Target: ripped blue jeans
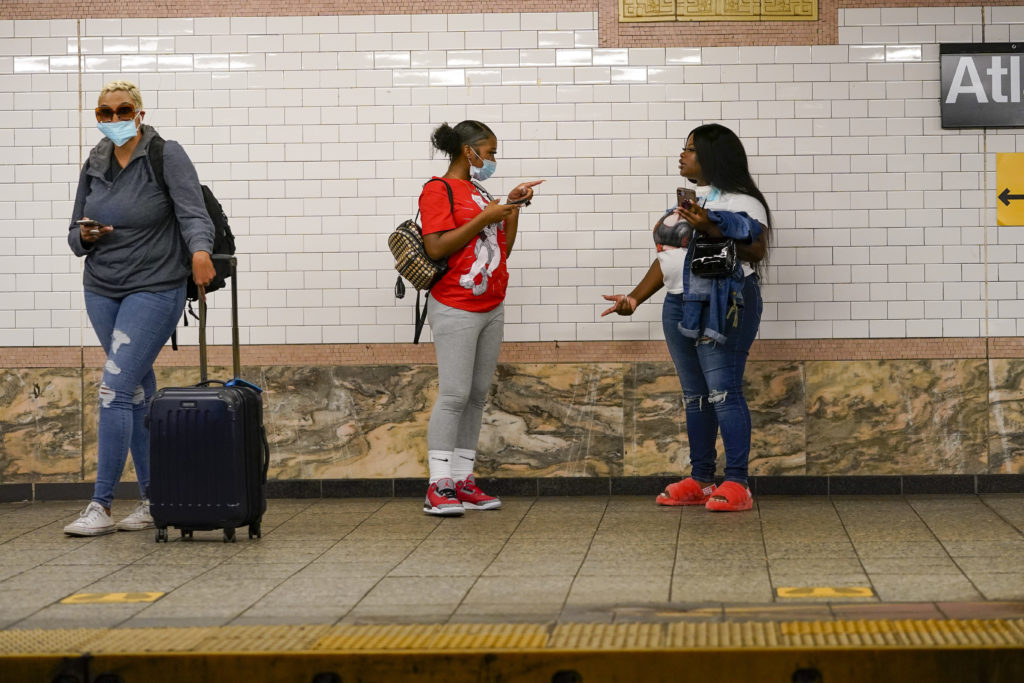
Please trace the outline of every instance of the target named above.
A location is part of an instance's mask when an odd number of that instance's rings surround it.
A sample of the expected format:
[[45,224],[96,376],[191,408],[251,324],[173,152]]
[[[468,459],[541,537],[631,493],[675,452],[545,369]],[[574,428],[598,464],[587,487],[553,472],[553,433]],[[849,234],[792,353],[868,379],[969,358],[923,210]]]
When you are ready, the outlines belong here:
[[757,275],[751,274],[745,278],[743,289],[744,307],[740,309],[738,323],[727,329],[725,343],[715,344],[706,339],[699,341],[683,336],[677,328],[682,319],[683,295],[667,294],[662,313],[665,338],[682,386],[692,471],[691,476],[702,482],[714,481],[716,470],[716,438],[720,429],[725,450],[725,479],[746,485],[751,436],[751,417],[743,392],[742,380],[748,354],[758,329],[763,307]]
[[99,393],[98,462],[93,501],[109,508],[114,496],[114,489],[120,479],[130,448],[140,490],[140,497],[145,498],[150,476],[149,455],[149,433],[144,423],[149,401],[157,388],[153,365],[161,349],[175,328],[184,308],[185,290],[183,286],[159,292],[138,292],[118,300],[88,291],[84,292],[86,309],[93,328],[107,356],[104,367]]

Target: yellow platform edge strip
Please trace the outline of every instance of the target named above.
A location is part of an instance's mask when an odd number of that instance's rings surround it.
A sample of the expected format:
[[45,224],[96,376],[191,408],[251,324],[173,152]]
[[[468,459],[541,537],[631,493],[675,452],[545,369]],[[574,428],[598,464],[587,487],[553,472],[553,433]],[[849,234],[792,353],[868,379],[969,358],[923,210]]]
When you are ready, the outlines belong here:
[[123,629],[45,629],[0,631],[0,658],[21,655],[53,655],[76,656],[82,653],[120,655],[190,654],[415,652],[532,651],[682,650],[881,649],[889,648],[918,649],[1012,648],[1024,651],[1024,619],[964,620],[869,620],[742,622],[711,623],[707,622],[523,624],[435,624],[308,626],[281,625]]

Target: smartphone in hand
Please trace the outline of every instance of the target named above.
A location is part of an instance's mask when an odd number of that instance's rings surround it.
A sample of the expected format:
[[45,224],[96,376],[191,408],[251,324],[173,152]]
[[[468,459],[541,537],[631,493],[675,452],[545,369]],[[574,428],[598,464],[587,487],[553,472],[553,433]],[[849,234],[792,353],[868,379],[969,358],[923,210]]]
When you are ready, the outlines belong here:
[[692,205],[696,203],[697,199],[695,190],[691,188],[679,187],[677,190],[677,206],[684,209],[689,209]]
[[102,222],[90,219],[81,219],[76,222],[82,227],[87,228],[89,235],[99,235],[103,226]]
[[520,205],[529,201],[525,195],[524,197],[513,200],[508,200],[507,203],[509,205]]

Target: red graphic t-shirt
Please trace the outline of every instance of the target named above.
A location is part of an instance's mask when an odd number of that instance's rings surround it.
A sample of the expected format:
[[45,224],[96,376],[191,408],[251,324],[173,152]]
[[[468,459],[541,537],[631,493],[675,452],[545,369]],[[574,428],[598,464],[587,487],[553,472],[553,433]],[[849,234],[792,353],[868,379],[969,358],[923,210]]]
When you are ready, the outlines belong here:
[[[506,262],[506,237],[503,222],[489,224],[464,247],[448,257],[449,270],[431,290],[431,296],[445,305],[467,311],[484,312],[492,310],[504,300],[508,281]],[[468,180],[445,178],[452,190],[454,216],[443,182],[427,182],[419,198],[422,231],[425,235],[454,229],[467,223],[481,213],[491,200],[490,195]]]

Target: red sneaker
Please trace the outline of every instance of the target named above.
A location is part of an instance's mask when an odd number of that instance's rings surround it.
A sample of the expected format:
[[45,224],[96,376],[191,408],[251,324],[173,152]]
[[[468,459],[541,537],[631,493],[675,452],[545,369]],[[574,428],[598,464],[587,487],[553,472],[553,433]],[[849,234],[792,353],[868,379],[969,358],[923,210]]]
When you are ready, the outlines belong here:
[[470,509],[487,510],[500,508],[502,503],[499,498],[486,494],[476,486],[474,475],[470,474],[465,480],[456,483],[456,492],[458,499],[466,509]]
[[456,494],[456,484],[451,478],[443,478],[429,485],[423,509],[426,514],[445,516],[460,516],[464,514],[464,508]]

